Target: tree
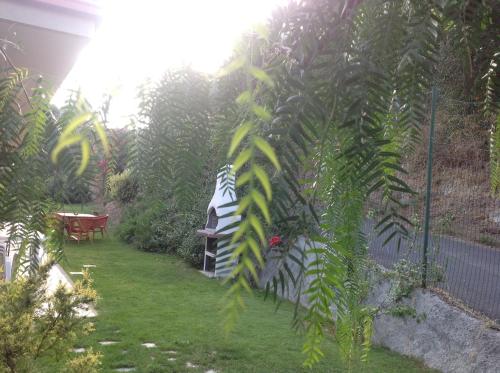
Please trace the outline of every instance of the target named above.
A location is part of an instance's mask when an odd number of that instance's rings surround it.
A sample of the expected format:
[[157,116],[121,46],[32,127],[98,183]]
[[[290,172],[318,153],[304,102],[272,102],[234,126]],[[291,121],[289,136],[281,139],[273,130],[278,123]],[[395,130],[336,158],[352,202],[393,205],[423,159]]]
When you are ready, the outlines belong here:
[[[74,157],[65,157],[62,166],[66,168],[67,176],[79,177],[85,172],[90,158],[90,131],[94,130],[106,150],[107,149],[104,131],[86,105],[76,100],[71,110],[63,112],[64,125],[56,119],[50,105],[50,93],[44,89],[41,80],[37,80],[37,87],[29,93],[23,83],[27,76],[27,72],[12,65],[4,44],[0,49],[0,55],[5,63],[0,69],[0,229],[8,228],[9,244],[17,246],[19,252],[17,257],[23,260],[18,267],[25,270],[14,274],[11,282],[0,281],[0,368],[11,372],[35,370],[35,361],[51,351],[67,353],[67,349],[74,338],[89,330],[90,323],[76,315],[78,307],[93,301],[95,297],[88,278],[76,284],[72,292],[60,287],[53,295],[46,294],[45,285],[49,269],[62,255],[62,231],[52,217],[53,205],[47,193],[47,180],[50,174],[48,165],[51,160],[56,162],[59,155],[74,146],[79,146],[80,152],[73,153]],[[69,370],[78,371],[84,361],[97,364],[96,356],[89,353],[86,359],[79,359],[68,366]],[[38,261],[42,246],[50,261],[40,268]],[[87,371],[92,371],[90,364]]]
[[[230,243],[237,245],[232,257],[240,260],[232,274],[233,281],[228,294],[227,304],[228,325],[232,325],[244,306],[242,292],[250,290],[249,277],[257,278],[256,265],[262,263],[261,248],[266,246],[265,230],[271,223],[271,209],[280,223],[301,221],[292,231],[291,244],[299,234],[322,245],[313,245],[304,255],[317,258],[305,265],[292,246],[282,255],[303,263],[300,275],[312,278],[310,287],[303,290],[310,305],[304,316],[297,314],[296,325],[304,325],[307,337],[304,350],[307,356],[305,364],[310,366],[322,356],[320,345],[326,328],[334,322],[337,337],[345,358],[352,359],[360,343],[366,352],[370,342],[371,312],[361,305],[362,279],[366,261],[365,240],[361,232],[365,203],[370,195],[377,191],[382,197],[383,215],[378,224],[379,233],[391,230],[388,240],[406,238],[410,223],[399,211],[405,196],[413,193],[403,179],[402,155],[410,151],[421,138],[421,128],[426,122],[426,104],[440,64],[440,45],[457,30],[472,40],[496,39],[499,34],[492,34],[491,16],[494,8],[493,2],[469,1],[419,1],[387,0],[367,1],[351,0],[335,1],[295,1],[276,12],[269,24],[268,33],[259,32],[249,36],[246,45],[226,68],[226,73],[244,72],[247,83],[236,100],[240,114],[238,127],[232,138],[229,154],[238,175],[237,186],[243,187],[238,212],[243,218]],[[488,67],[478,66],[473,79],[488,72],[486,99],[498,106],[498,66],[493,63]],[[466,96],[470,93],[471,80],[468,68],[464,83]],[[284,270],[274,282],[275,295],[279,284],[288,274]],[[474,52],[466,46],[468,59],[482,48],[478,45]],[[492,165],[498,154],[496,150],[492,152]],[[493,149],[498,149],[498,143],[492,141]]]
[[136,170],[140,182],[145,193],[165,196],[169,194],[175,197],[174,203],[179,206],[191,203],[198,193],[207,184],[206,179],[209,174],[209,170],[214,169],[211,153],[211,140],[214,122],[209,104],[210,83],[207,77],[188,68],[168,71],[160,82],[143,90],[141,97],[140,112],[137,119],[139,127],[137,131]]
[[[28,92],[23,83],[28,76],[27,72],[13,65],[4,46],[0,50],[0,54],[5,62],[0,73],[0,228],[9,228],[9,240],[18,244],[21,250],[20,256],[28,260],[30,271],[36,271],[38,264],[37,260],[42,243],[43,234],[50,234],[50,222],[52,203],[47,192],[47,181],[51,175],[49,164],[63,158],[59,165],[64,174],[65,182],[76,185],[89,164],[91,147],[90,139],[98,138],[106,152],[107,140],[102,126],[81,97],[71,98],[58,119],[50,106],[51,93],[43,88],[43,81],[38,78],[36,88]],[[62,256],[62,244],[45,246],[47,253],[57,260]],[[67,156],[58,157],[62,154]]]

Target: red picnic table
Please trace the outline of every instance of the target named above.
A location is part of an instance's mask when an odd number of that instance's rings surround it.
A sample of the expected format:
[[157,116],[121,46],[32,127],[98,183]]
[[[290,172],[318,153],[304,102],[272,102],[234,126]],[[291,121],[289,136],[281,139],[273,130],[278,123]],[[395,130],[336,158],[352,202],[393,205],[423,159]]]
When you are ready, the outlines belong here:
[[[100,216],[91,214],[66,212],[58,212],[54,215],[60,220],[64,222],[64,227],[67,233],[68,239],[75,240],[79,243],[81,239],[93,239],[96,232],[100,232],[102,237],[103,237],[106,230],[108,215],[104,215]],[[92,232],[92,237],[89,236]]]

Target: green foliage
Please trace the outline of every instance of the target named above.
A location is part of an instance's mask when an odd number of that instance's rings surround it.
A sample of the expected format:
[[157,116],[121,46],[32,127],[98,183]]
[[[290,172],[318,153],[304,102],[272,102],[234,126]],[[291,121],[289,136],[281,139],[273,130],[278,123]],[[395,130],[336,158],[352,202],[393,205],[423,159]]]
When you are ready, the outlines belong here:
[[[368,349],[372,313],[360,308],[362,275],[366,264],[366,248],[361,230],[367,198],[376,191],[380,195],[383,209],[377,228],[380,234],[390,232],[386,241],[407,239],[410,222],[399,211],[403,200],[413,193],[403,179],[402,154],[412,151],[421,138],[421,125],[426,122],[429,93],[439,61],[440,43],[459,22],[465,22],[467,30],[457,25],[469,41],[487,30],[476,21],[489,12],[480,5],[471,8],[471,2],[459,2],[467,15],[464,19],[454,18],[451,3],[444,9],[440,2],[395,1],[345,2],[343,6],[329,1],[293,2],[276,13],[269,23],[269,32],[264,40],[252,35],[246,38],[245,45],[223,72],[245,75],[246,84],[237,97],[235,104],[241,114],[228,151],[236,171],[240,171],[236,184],[240,189],[240,206],[237,213],[244,216],[231,241],[237,245],[234,256],[240,260],[232,275],[233,280],[226,304],[227,326],[231,327],[243,308],[241,293],[243,289],[249,290],[248,278],[254,276],[265,234],[266,224],[270,224],[270,210],[278,223],[290,222],[301,230],[288,230],[290,243],[300,234],[313,243],[303,257],[314,257],[298,276],[306,276],[312,279],[309,289],[302,289],[310,305],[304,316],[296,315],[295,323],[306,327],[305,364],[311,366],[322,357],[321,344],[327,327],[335,320],[341,350],[348,361],[353,358],[358,344]],[[400,277],[402,293],[408,292],[413,283],[410,277]],[[275,293],[279,282],[283,283],[286,273],[281,272],[272,280]],[[291,248],[281,256],[298,259]]]
[[395,306],[391,307],[385,311],[390,315],[396,317],[405,318],[410,317],[416,320],[417,324],[425,320],[427,316],[423,313],[421,314],[417,314],[416,309],[413,307],[403,304],[396,304]]
[[[490,63],[487,72],[482,64],[469,63],[475,56],[489,62],[496,4],[478,1],[454,1],[450,2],[409,0],[342,1],[292,1],[275,13],[265,28],[246,36],[219,77],[210,79],[189,69],[168,72],[159,84],[144,86],[135,143],[133,172],[137,173],[142,193],[153,201],[167,204],[169,213],[159,213],[152,204],[150,220],[145,223],[137,220],[137,227],[163,219],[167,222],[143,227],[156,239],[144,246],[182,247],[167,235],[177,223],[190,226],[188,217],[198,199],[206,194],[220,166],[230,161],[236,174],[241,221],[228,244],[234,245],[232,258],[238,261],[230,277],[230,285],[225,304],[226,330],[231,330],[245,306],[244,293],[251,292],[250,284],[257,280],[268,232],[287,233],[287,245],[279,252],[282,263],[289,259],[300,264],[301,272],[294,278],[284,265],[269,285],[276,293],[290,275],[293,283],[305,276],[311,279],[311,287],[300,290],[311,306],[304,312],[296,312],[293,323],[306,331],[306,366],[316,364],[323,355],[321,345],[327,329],[334,325],[343,356],[350,362],[360,350],[364,359],[369,348],[373,312],[359,306],[365,290],[363,274],[366,267],[366,241],[360,230],[365,218],[366,202],[370,196],[380,196],[381,207],[377,228],[380,234],[389,232],[386,242],[407,239],[410,222],[399,210],[413,192],[403,179],[406,172],[400,159],[421,141],[422,127],[427,122],[429,93],[440,71],[442,45],[464,58],[464,95],[476,94],[480,85],[489,87],[487,97],[497,97],[497,64]],[[301,255],[293,244],[300,235],[312,245]],[[128,237],[140,237],[142,230],[138,229]],[[488,78],[477,79],[488,72]],[[304,258],[314,258],[305,264]]]
[[393,271],[391,272],[391,276],[393,280],[391,291],[391,296],[394,301],[398,301],[404,298],[409,296],[412,291],[420,286],[421,278],[421,271],[419,265],[411,262],[407,260],[403,259],[394,265]]
[[[444,19],[444,26],[442,63],[439,70],[444,70],[442,86],[448,91],[458,91],[456,97],[467,102],[482,100],[485,114],[494,118],[498,116],[500,105],[500,52],[498,43],[500,18],[500,3],[496,1],[469,0],[471,1],[446,1],[443,9]],[[499,155],[498,128],[498,120],[492,122],[490,141],[490,154],[491,188],[493,195],[498,195],[500,182],[499,167],[500,159]],[[465,104],[468,111],[473,111],[473,106]],[[462,74],[463,79],[457,79],[457,72]]]
[[135,165],[134,170],[145,194],[164,197],[171,194],[174,204],[188,206],[195,201],[198,194],[211,178],[209,171],[218,168],[211,152],[211,131],[214,121],[211,117],[209,105],[209,80],[204,76],[187,68],[168,72],[157,85],[144,88],[141,94],[140,112],[136,121],[142,126],[136,130],[137,149],[133,152]]
[[92,349],[89,349],[88,351],[68,361],[65,367],[65,372],[70,373],[96,373],[100,372],[100,370],[102,355],[101,353],[94,353]]
[[[458,97],[467,101],[473,101],[479,97],[484,97],[486,101],[492,98],[492,94],[497,98],[493,100],[498,107],[498,85],[492,92],[490,83],[484,74],[490,75],[491,64],[499,52],[498,47],[500,12],[500,6],[497,1],[489,0],[468,0],[466,1],[448,1],[443,3],[442,66],[439,66],[440,70],[444,70],[445,74],[439,77],[443,82],[443,87],[449,91],[456,92]],[[457,74],[461,74],[461,79],[457,79]],[[496,75],[499,71],[495,65]]]
[[137,196],[139,187],[138,182],[131,174],[130,170],[125,170],[121,173],[112,175],[108,178],[108,193],[110,198],[118,201],[124,203],[128,203],[134,200]]
[[[29,253],[32,257],[36,257],[41,243],[40,232],[45,232],[47,228],[46,214],[50,208],[50,204],[46,199],[45,181],[47,176],[45,172],[47,162],[45,136],[49,97],[41,88],[34,89],[31,101],[20,94],[24,89],[23,81],[27,77],[27,73],[10,65],[0,71],[0,228],[9,223],[9,236],[11,240],[17,240],[25,252]],[[56,257],[60,254],[60,247],[50,247]],[[0,49],[6,61],[10,61],[5,51]],[[36,268],[37,264],[34,260],[31,269]]]
[[[83,119],[89,118],[89,106],[79,104],[81,100],[71,96],[66,106],[58,113],[49,106],[51,94],[42,88],[42,81],[37,80],[35,88],[28,94],[24,86],[24,80],[28,78],[27,73],[13,65],[4,47],[0,51],[7,66],[1,66],[0,77],[0,227],[9,227],[9,239],[16,242],[20,247],[20,257],[28,258],[30,265],[22,267],[34,271],[38,264],[37,260],[42,241],[42,233],[50,235],[52,229],[50,219],[51,212],[54,208],[49,197],[51,191],[53,196],[67,193],[67,189],[61,183],[81,187],[82,180],[89,179],[85,173],[90,162],[90,141],[84,136],[91,136],[91,131],[87,129],[93,125],[88,119],[84,125]],[[47,245],[46,250],[54,259],[61,259],[63,247],[59,244]],[[61,160],[54,170],[51,164],[50,153],[61,155]],[[72,195],[81,194],[78,199],[86,198],[85,187],[77,193],[70,191]],[[72,144],[79,147],[77,153],[73,147],[66,147]],[[97,125],[96,132],[101,132]],[[65,139],[61,143],[61,135]]]
[[[109,154],[99,154],[97,164],[99,169],[99,173],[96,179],[97,192],[94,200],[104,203],[107,196],[109,197],[109,192],[112,180],[115,176],[121,174],[126,171],[130,173],[129,169],[132,165],[131,161],[133,152],[135,151],[134,140],[134,130],[128,127],[115,129],[106,128],[106,133],[109,140]],[[130,178],[135,182],[131,185],[133,189],[130,196],[124,199],[134,198],[138,192],[138,184],[135,180],[135,175]],[[108,105],[101,110],[101,114],[104,124],[106,121]],[[133,192],[135,188],[137,191]]]
[[[47,171],[50,175],[48,179],[48,193],[53,200],[60,203],[87,203],[93,198],[91,191],[93,189],[98,170],[96,163],[100,156],[106,154],[97,141],[98,133],[94,126],[96,122],[97,113],[92,114],[90,105],[85,101],[80,92],[76,91],[71,93],[63,106],[59,109],[54,111],[53,119],[47,123],[46,135],[49,153],[52,159],[58,158],[58,162],[47,162]],[[72,136],[76,142],[72,145],[68,144],[62,147],[60,138]],[[88,152],[82,154],[82,145],[76,140],[84,138],[88,145]],[[86,167],[82,169],[84,162]],[[100,128],[101,124],[96,124]],[[83,148],[87,148],[84,144]]]
[[110,145],[110,150],[111,162],[110,166],[114,173],[120,173],[124,171],[128,168],[132,155],[132,150],[133,132],[130,128],[126,127],[127,128],[113,129],[108,129]]
[[57,140],[51,152],[51,159],[53,163],[57,163],[57,161],[65,149],[71,148],[75,145],[80,146],[80,164],[75,174],[82,175],[86,170],[90,160],[92,147],[91,140],[94,136],[98,136],[102,145],[103,151],[109,153],[109,146],[105,130],[103,126],[98,119],[96,114],[91,112],[89,104],[81,97],[78,91],[74,98],[70,97],[69,103],[65,106],[70,109],[65,111],[62,117],[65,122],[57,138]]
[[92,200],[91,186],[88,179],[77,176],[73,177],[62,174],[64,173],[57,172],[48,178],[47,183],[47,194],[55,201],[73,204],[80,203],[86,203]]
[[126,242],[133,244],[133,246],[139,249],[147,251],[165,251],[156,240],[153,234],[152,223],[160,218],[165,209],[165,205],[157,201],[146,200],[148,201],[139,200],[134,204],[128,206],[122,219],[122,223],[118,226],[117,230],[118,236]]
[[118,230],[119,237],[126,242],[130,243],[139,250],[176,254],[195,266],[199,266],[203,261],[204,248],[200,237],[195,234],[196,230],[205,225],[206,205],[202,206],[200,202],[189,211],[177,211],[173,206],[157,200],[143,199],[128,206]]
[[[411,193],[410,188],[397,176],[400,169],[400,153],[405,142],[415,138],[424,115],[422,108],[425,90],[429,87],[430,70],[407,51],[403,57],[393,51],[406,49],[406,39],[420,38],[421,42],[414,45],[416,53],[432,54],[436,43],[434,33],[421,34],[419,27],[435,27],[427,7],[415,4],[411,12],[401,3],[395,3],[385,10],[379,3],[368,3],[359,9],[352,18],[345,19],[331,3],[321,2],[309,8],[293,3],[272,21],[270,35],[271,45],[289,52],[267,57],[261,45],[261,60],[274,59],[268,66],[275,85],[260,83],[260,76],[247,68],[254,90],[242,92],[236,102],[244,107],[241,111],[255,116],[265,133],[258,138],[272,138],[271,145],[253,146],[262,152],[261,168],[283,164],[282,183],[288,191],[282,194],[284,199],[276,203],[283,220],[301,219],[309,222],[310,230],[294,234],[304,234],[322,246],[313,245],[306,255],[316,257],[304,270],[304,275],[313,278],[310,288],[304,290],[310,304],[305,316],[307,340],[303,350],[307,354],[306,365],[311,366],[322,357],[320,345],[324,337],[324,327],[336,318],[339,329],[345,331],[347,326],[364,325],[363,335],[369,336],[371,323],[359,309],[359,277],[364,265],[364,240],[359,232],[363,217],[363,206],[367,196],[374,190],[382,190],[386,204],[386,213],[380,225],[381,230],[394,229],[389,239],[407,232],[404,220],[397,212],[398,199],[393,196],[398,193]],[[253,182],[241,200],[239,213],[249,209],[238,230],[233,236],[233,242],[240,240],[240,264],[235,270],[236,284],[244,284],[245,271],[252,273],[253,263],[245,257],[255,236],[264,236],[263,229],[252,221],[269,221],[268,206],[270,195],[265,183]],[[237,154],[234,164],[236,169],[247,163],[250,171],[239,176],[237,186],[252,181],[254,157],[252,147],[255,143],[250,134],[248,144]],[[338,332],[338,336],[347,359],[353,356],[355,333]],[[244,122],[232,138],[235,144],[254,128]],[[237,316],[240,294],[232,290],[228,306]],[[289,215],[289,206],[297,203],[304,205],[304,212],[297,217]],[[400,76],[409,76],[422,81],[415,85],[401,85]],[[269,100],[275,116],[261,110]],[[253,201],[263,219],[251,215]],[[267,199],[255,198],[261,187],[266,191]],[[319,203],[324,211],[321,218],[314,212]],[[394,100],[405,102],[405,106],[394,107]],[[388,34],[386,28],[392,26],[399,28]],[[370,39],[369,43],[356,43],[363,38]],[[336,305],[336,314],[331,310],[330,305]]]
[[[188,228],[184,230],[182,237],[182,241],[178,247],[177,254],[187,262],[191,264],[196,267],[200,267],[203,263],[205,248],[203,242],[198,235],[193,234],[193,230],[201,226],[193,224],[188,226]],[[196,216],[192,216],[193,220],[199,220]]]
[[493,195],[500,195],[500,114],[498,114],[496,121],[491,129],[490,142],[490,168],[491,176],[490,180],[491,186],[491,190]]
[[278,172],[281,168],[274,150],[266,139],[259,134],[261,127],[269,123],[271,115],[268,109],[259,103],[258,94],[262,91],[275,85],[267,73],[252,62],[254,44],[254,40],[250,40],[249,54],[240,56],[237,64],[227,67],[226,73],[232,72],[236,69],[243,69],[247,77],[247,87],[235,100],[241,111],[242,123],[234,133],[227,156],[231,158],[239,147],[239,154],[234,157],[232,172],[236,173],[241,170],[245,171],[237,178],[236,187],[246,187],[248,192],[244,197],[240,199],[238,208],[235,214],[243,216],[237,230],[232,236],[230,244],[235,246],[230,259],[239,261],[228,278],[233,279],[224,311],[226,319],[225,325],[227,330],[231,330],[244,306],[242,291],[251,292],[249,281],[245,273],[250,274],[254,281],[259,282],[256,267],[256,263],[262,266],[264,262],[259,248],[267,244],[263,222],[271,224],[271,215],[267,204],[272,198],[272,189],[268,173],[262,165],[261,156],[269,162]]
[[213,191],[217,172],[224,161],[228,144],[222,145],[221,139],[226,139],[227,135],[230,109],[226,106],[228,91],[231,86],[223,81],[216,86],[209,78],[188,68],[167,72],[158,84],[144,86],[140,95],[141,99],[140,112],[136,119],[135,140],[130,162],[132,174],[139,181],[140,197],[133,205],[129,206],[120,229],[120,237],[141,250],[176,253],[192,264],[199,265],[203,259],[202,239],[196,236],[196,230],[204,227],[206,216],[206,208]]
[[[60,286],[51,296],[46,294],[45,283],[53,261],[39,268],[38,260],[42,243],[49,258],[59,260],[62,255],[62,227],[52,217],[53,206],[48,197],[48,193],[61,193],[64,188],[59,189],[56,180],[60,180],[51,168],[50,154],[66,153],[60,165],[64,175],[64,182],[70,184],[75,180],[72,176],[84,177],[90,158],[90,141],[82,134],[75,135],[76,127],[82,124],[80,118],[87,115],[87,109],[79,106],[78,117],[74,110],[63,110],[63,115],[57,119],[49,104],[51,95],[42,88],[42,83],[39,79],[29,96],[23,82],[28,74],[13,65],[3,45],[0,49],[0,53],[7,66],[0,65],[0,228],[8,228],[9,241],[20,249],[15,257],[13,272],[18,277],[15,281],[0,284],[0,371],[21,372],[38,371],[35,362],[45,355],[56,353],[62,358],[67,357],[69,347],[76,338],[90,331],[91,324],[77,316],[76,310],[81,304],[95,301],[95,293],[87,276],[69,292]],[[71,154],[71,144],[80,144],[81,152]],[[52,190],[47,188],[49,178],[53,181]],[[89,354],[88,358],[95,362],[96,357]],[[99,134],[102,130],[97,126],[96,130]]]
[[413,307],[408,306],[408,305],[399,304],[393,307],[392,307],[387,310],[387,313],[393,316],[398,317],[404,318],[409,317],[416,318],[417,314],[415,308]]
[[[0,348],[0,368],[5,371],[16,372],[37,372],[37,361],[43,357],[52,354],[57,354],[61,358],[68,359],[68,351],[76,339],[91,332],[94,326],[85,318],[80,317],[77,310],[84,304],[90,304],[96,300],[96,294],[92,287],[92,282],[86,272],[82,280],[75,283],[74,288],[70,291],[61,286],[51,295],[47,294],[45,286],[50,268],[54,262],[50,262],[42,266],[29,277],[19,277],[14,281],[0,283]],[[97,363],[98,356],[89,352],[88,359]]]

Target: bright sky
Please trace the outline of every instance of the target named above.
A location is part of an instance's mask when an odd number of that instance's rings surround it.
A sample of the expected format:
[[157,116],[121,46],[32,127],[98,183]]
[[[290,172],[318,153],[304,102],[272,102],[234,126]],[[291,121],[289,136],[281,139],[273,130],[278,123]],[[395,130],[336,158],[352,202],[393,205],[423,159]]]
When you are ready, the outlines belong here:
[[167,68],[188,65],[202,72],[215,72],[230,55],[233,47],[241,34],[257,23],[265,22],[277,6],[286,3],[286,0],[103,0],[104,9],[102,22],[95,36],[81,53],[73,69],[57,93],[54,101],[57,105],[63,102],[68,89],[75,89],[80,87],[94,107],[98,107],[105,93],[111,93],[113,97],[110,113],[110,126],[117,127],[128,124],[127,117],[135,111],[137,86],[147,78],[158,79]]

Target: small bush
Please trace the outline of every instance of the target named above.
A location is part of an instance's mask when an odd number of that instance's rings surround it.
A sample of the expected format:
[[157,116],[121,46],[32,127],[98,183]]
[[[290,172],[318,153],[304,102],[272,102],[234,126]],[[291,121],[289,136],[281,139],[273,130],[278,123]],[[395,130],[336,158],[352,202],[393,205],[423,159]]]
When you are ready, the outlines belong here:
[[100,352],[94,353],[90,347],[90,350],[84,354],[82,354],[72,359],[67,362],[65,368],[65,372],[70,373],[96,373],[100,372],[100,370],[102,355]]
[[124,203],[128,203],[132,201],[136,198],[139,189],[139,185],[137,181],[131,174],[129,170],[125,170],[124,172],[110,176],[108,182],[107,188],[109,197],[114,200]]
[[421,280],[421,271],[419,265],[411,262],[405,259],[402,259],[394,265],[394,270],[393,268],[392,275],[394,280],[393,287],[391,290],[391,294],[394,301],[398,301],[404,298],[409,296],[412,291],[420,286]]
[[[97,295],[92,286],[92,281],[87,272],[84,272],[82,280],[76,282],[70,291],[61,285],[50,295],[45,288],[49,272],[54,263],[50,262],[40,267],[30,276],[18,277],[13,281],[8,282],[0,281],[0,372],[38,372],[36,368],[45,357],[56,355],[62,361],[67,362],[70,358],[69,349],[75,342],[93,331],[93,324],[86,318],[79,316],[77,310],[83,304],[90,304],[96,301]],[[92,372],[97,370],[100,356],[89,352],[84,358],[89,368],[91,362],[95,370],[88,369],[84,372]],[[78,360],[68,363],[75,372],[82,372],[82,361]]]
[[140,201],[129,205],[126,210],[125,214],[122,219],[122,222],[118,228],[117,233],[121,239],[133,245],[137,248],[146,251],[162,251],[155,239],[154,231],[156,230],[153,223],[159,219],[165,210],[165,206],[161,203],[157,202],[151,203],[144,201]]
[[129,205],[117,232],[120,238],[141,250],[155,252],[161,252],[178,255],[194,266],[198,266],[202,263],[204,249],[201,238],[196,234],[196,230],[204,225],[206,217],[206,210],[201,207],[201,203],[188,213],[179,213],[175,206],[163,202],[144,199]]
[[201,237],[196,234],[196,230],[201,226],[198,223],[201,221],[195,217],[192,217],[184,227],[184,231],[182,237],[182,241],[179,246],[177,252],[178,255],[191,264],[195,266],[199,266],[203,263],[204,249],[203,241]]

